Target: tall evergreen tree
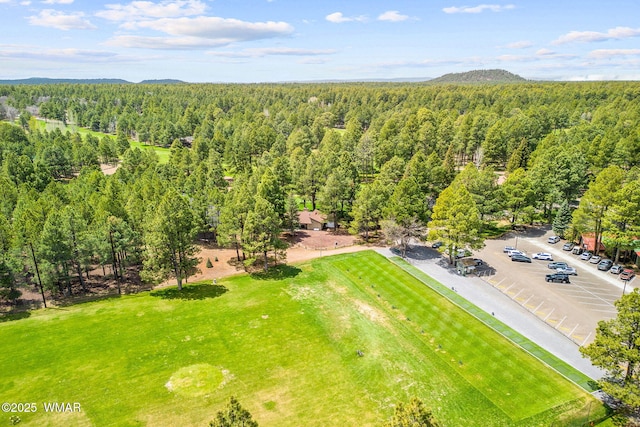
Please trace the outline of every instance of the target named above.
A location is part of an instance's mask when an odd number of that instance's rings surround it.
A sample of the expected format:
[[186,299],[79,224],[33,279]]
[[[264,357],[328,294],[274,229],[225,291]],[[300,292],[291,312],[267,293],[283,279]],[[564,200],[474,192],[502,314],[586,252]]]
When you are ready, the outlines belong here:
[[561,205],[552,224],[552,228],[555,234],[565,239],[565,233],[569,227],[571,223],[572,217],[572,213],[568,202],[565,200]]
[[241,405],[236,398],[232,396],[226,408],[218,412],[215,419],[209,423],[209,427],[258,427],[258,423],[254,421],[250,412],[243,407]]
[[453,264],[453,257],[457,250],[469,248],[476,249],[481,248],[484,244],[479,234],[481,225],[480,214],[471,195],[463,185],[454,181],[451,186],[447,187],[440,195],[436,201],[429,226],[429,239],[442,241],[449,254],[449,262]]
[[176,190],[171,188],[166,193],[160,202],[145,237],[147,252],[144,263],[146,275],[155,278],[165,278],[171,275],[176,278],[178,290],[182,290],[182,283],[193,271],[199,260],[195,257],[197,251],[194,241],[197,230],[197,223],[186,198],[178,194]]

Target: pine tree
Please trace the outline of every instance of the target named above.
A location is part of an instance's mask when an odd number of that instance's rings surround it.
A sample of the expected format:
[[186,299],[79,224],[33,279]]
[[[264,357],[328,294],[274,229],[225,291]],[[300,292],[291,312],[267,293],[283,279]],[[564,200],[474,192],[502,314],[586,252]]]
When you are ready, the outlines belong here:
[[425,408],[424,403],[419,399],[414,397],[408,404],[400,403],[396,406],[392,419],[386,423],[384,427],[437,427],[438,425],[429,409]]
[[623,403],[628,409],[637,409],[640,405],[640,344],[637,339],[640,334],[640,290],[636,289],[631,293],[624,296],[614,303],[618,311],[617,318],[599,321],[594,341],[586,347],[581,347],[580,352],[591,360],[592,364],[605,370],[607,374],[598,383],[603,392]]
[[565,233],[571,224],[572,216],[571,210],[567,201],[565,200],[561,205],[552,224],[552,228],[555,234],[563,238],[565,237]]
[[244,408],[240,404],[236,398],[232,396],[227,406],[224,410],[218,412],[215,419],[209,423],[209,427],[258,427],[258,423],[254,421],[251,414]]

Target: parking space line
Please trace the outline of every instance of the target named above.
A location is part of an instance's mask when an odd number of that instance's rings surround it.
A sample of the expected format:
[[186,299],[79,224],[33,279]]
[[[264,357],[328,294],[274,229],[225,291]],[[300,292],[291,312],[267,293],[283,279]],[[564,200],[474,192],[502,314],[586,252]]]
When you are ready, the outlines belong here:
[[533,311],[534,313],[538,313],[537,312],[543,304],[544,302],[543,300]]
[[546,321],[547,321],[547,320],[554,311],[555,309],[556,308],[552,308],[552,309],[543,320]]
[[564,316],[560,321],[556,327],[557,330],[564,321],[567,317],[568,316]]

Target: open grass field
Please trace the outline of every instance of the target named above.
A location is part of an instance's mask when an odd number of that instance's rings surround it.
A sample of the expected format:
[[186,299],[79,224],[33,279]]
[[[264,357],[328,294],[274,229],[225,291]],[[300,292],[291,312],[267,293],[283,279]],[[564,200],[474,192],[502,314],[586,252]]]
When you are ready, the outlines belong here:
[[[604,408],[583,389],[573,384],[399,267],[372,251],[316,259],[293,266],[284,266],[267,276],[235,276],[213,284],[191,285],[180,294],[174,288],[32,313],[30,317],[0,323],[0,367],[0,402],[36,402],[39,411],[20,415],[23,425],[46,426],[141,426],[205,426],[234,394],[262,426],[379,426],[393,413],[393,404],[417,396],[427,403],[443,426],[575,426],[604,414]],[[43,402],[80,402],[82,412],[58,414],[44,413]],[[10,414],[0,412],[0,425],[9,423]]]
[[[81,135],[85,135],[89,134],[99,138],[106,136],[111,138],[115,138],[115,136],[99,132],[73,125],[65,125],[61,122],[53,121],[45,121],[41,119],[38,119],[38,123],[42,130],[46,130],[50,131],[57,128],[64,132],[68,131],[73,133],[76,132]],[[155,151],[161,164],[169,162],[170,153],[170,149],[151,145],[143,144],[134,140],[130,140],[131,147],[137,147],[142,150],[151,150]]]

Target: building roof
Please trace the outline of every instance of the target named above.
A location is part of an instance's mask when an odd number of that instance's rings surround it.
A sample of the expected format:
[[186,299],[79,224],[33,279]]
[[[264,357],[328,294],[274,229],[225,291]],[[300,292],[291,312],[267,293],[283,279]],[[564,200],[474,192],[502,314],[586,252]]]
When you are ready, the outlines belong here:
[[318,223],[323,224],[326,219],[326,216],[317,210],[311,211],[305,208],[303,211],[299,212],[299,223],[302,225],[310,225],[314,222]]
[[[586,250],[594,252],[595,250],[595,236],[591,234],[592,235],[582,235],[582,246],[587,249]],[[606,248],[602,242],[600,242],[598,252],[603,251],[606,249]]]

